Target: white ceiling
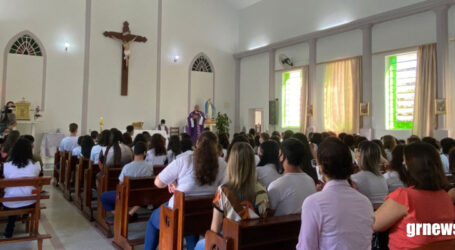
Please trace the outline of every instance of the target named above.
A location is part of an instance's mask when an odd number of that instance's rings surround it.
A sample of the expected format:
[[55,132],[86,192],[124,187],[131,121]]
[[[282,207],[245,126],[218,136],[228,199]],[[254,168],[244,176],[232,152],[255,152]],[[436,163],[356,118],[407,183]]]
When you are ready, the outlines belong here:
[[258,2],[263,1],[261,0],[224,0],[234,6],[238,9],[243,9],[252,5]]

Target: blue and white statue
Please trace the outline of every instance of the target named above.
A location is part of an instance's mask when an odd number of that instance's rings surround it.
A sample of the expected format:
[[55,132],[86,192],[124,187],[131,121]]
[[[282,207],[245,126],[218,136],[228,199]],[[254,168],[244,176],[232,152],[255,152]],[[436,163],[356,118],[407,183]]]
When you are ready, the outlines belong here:
[[205,106],[205,111],[206,119],[211,120],[215,119],[216,117],[216,111],[215,107],[210,98],[206,101]]

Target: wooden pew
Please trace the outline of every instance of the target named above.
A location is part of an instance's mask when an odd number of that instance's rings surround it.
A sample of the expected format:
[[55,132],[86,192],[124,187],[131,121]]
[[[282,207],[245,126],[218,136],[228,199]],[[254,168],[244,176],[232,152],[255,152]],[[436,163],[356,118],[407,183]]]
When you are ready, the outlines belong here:
[[109,225],[105,222],[106,216],[106,212],[101,202],[100,198],[101,194],[107,191],[116,190],[116,187],[119,182],[118,178],[121,172],[122,168],[121,166],[103,166],[103,175],[97,177],[98,182],[97,193],[97,214],[95,224],[102,232],[105,236],[109,238],[113,236],[112,231]]
[[88,168],[90,163],[90,159],[89,159],[82,157],[79,160],[79,164],[77,164],[75,171],[75,186],[74,193],[75,191],[74,198],[74,203],[79,209],[83,210],[83,201],[82,203],[83,198],[82,198],[84,179],[84,171]]
[[167,189],[159,189],[154,184],[154,177],[150,177],[134,178],[124,177],[124,182],[117,185],[115,212],[114,223],[114,244],[123,249],[134,249],[135,246],[144,244],[144,238],[134,239],[128,239],[128,216],[129,208],[135,206],[153,205],[154,207],[158,207],[169,200],[171,196]]
[[223,221],[223,235],[216,234],[215,232],[208,230],[205,236],[206,242],[205,249],[233,250],[256,249],[280,249],[284,250],[289,249],[295,249],[298,242],[298,238],[301,224],[301,214],[294,214],[296,215],[291,215],[263,218],[259,219],[245,220],[240,222],[236,222],[225,218]]
[[444,241],[440,241],[434,242],[424,246],[418,248],[414,248],[414,250],[451,250],[455,249],[455,240],[448,240]]
[[19,215],[29,214],[30,218],[27,223],[28,223],[27,228],[28,236],[17,237],[13,237],[8,239],[0,239],[0,245],[7,244],[11,244],[19,242],[32,241],[36,240],[38,244],[38,249],[41,250],[43,240],[51,238],[51,235],[47,234],[43,235],[39,233],[40,205],[41,199],[47,199],[50,197],[48,195],[44,195],[41,193],[43,185],[49,185],[51,181],[51,177],[37,177],[33,178],[2,179],[0,179],[0,188],[2,189],[10,187],[15,187],[34,186],[36,189],[31,193],[34,194],[30,196],[18,197],[11,197],[7,198],[3,197],[0,198],[0,202],[13,201],[28,201],[32,200],[36,201],[34,208],[25,208],[13,210],[0,210],[0,217],[4,217],[12,215]]
[[65,172],[67,168],[66,167],[70,153],[65,151],[61,153],[60,161],[59,176],[59,183],[58,187],[63,191],[64,190],[65,182]]
[[158,176],[161,171],[167,166],[165,165],[154,165],[153,168],[153,172],[155,176]]
[[160,225],[160,234],[159,243],[160,249],[168,250],[173,249],[183,250],[184,236],[204,234],[210,227],[212,218],[213,208],[212,202],[215,195],[201,196],[190,196],[185,198],[185,194],[176,190],[174,194],[174,208],[172,209],[166,206],[161,206]]
[[78,165],[79,160],[76,155],[74,157],[70,151],[68,158],[65,171],[63,190],[63,194],[65,198],[69,201],[72,201],[71,192],[71,185],[72,181],[74,178],[74,174],[77,163]]
[[92,188],[96,188],[96,176],[100,171],[100,170],[99,166],[90,161],[89,166],[84,172],[84,181],[83,186],[82,201],[83,213],[85,217],[92,221],[94,220],[94,208],[92,207],[92,203],[93,197]]
[[61,155],[58,149],[54,155],[54,171],[53,169],[54,184],[57,188],[58,187],[59,177],[59,171],[56,166],[57,166],[57,163],[60,162]]

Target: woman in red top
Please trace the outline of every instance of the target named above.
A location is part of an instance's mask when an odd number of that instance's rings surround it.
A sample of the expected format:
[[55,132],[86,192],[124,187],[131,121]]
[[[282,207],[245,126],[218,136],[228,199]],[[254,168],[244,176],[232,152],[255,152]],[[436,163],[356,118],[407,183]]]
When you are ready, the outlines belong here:
[[[431,145],[424,143],[414,143],[405,147],[404,152],[404,160],[407,170],[408,188],[399,188],[387,196],[385,202],[375,213],[374,231],[385,231],[389,229],[389,246],[390,250],[416,248],[437,241],[455,239],[453,224],[455,220],[455,213],[454,206],[448,194],[444,189],[448,186],[448,182],[445,176],[439,154]],[[423,235],[425,230],[415,223],[445,224],[446,223],[450,224],[450,234],[446,236],[432,234],[431,228],[427,235]]]

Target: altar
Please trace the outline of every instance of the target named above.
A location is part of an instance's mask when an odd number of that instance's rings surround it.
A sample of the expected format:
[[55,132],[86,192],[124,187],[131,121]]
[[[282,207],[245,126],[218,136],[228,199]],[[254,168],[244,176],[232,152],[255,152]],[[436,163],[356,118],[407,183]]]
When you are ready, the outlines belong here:
[[21,135],[29,134],[36,138],[35,132],[36,130],[36,126],[38,123],[37,121],[27,120],[17,120],[17,125],[15,128],[15,130],[19,131]]

